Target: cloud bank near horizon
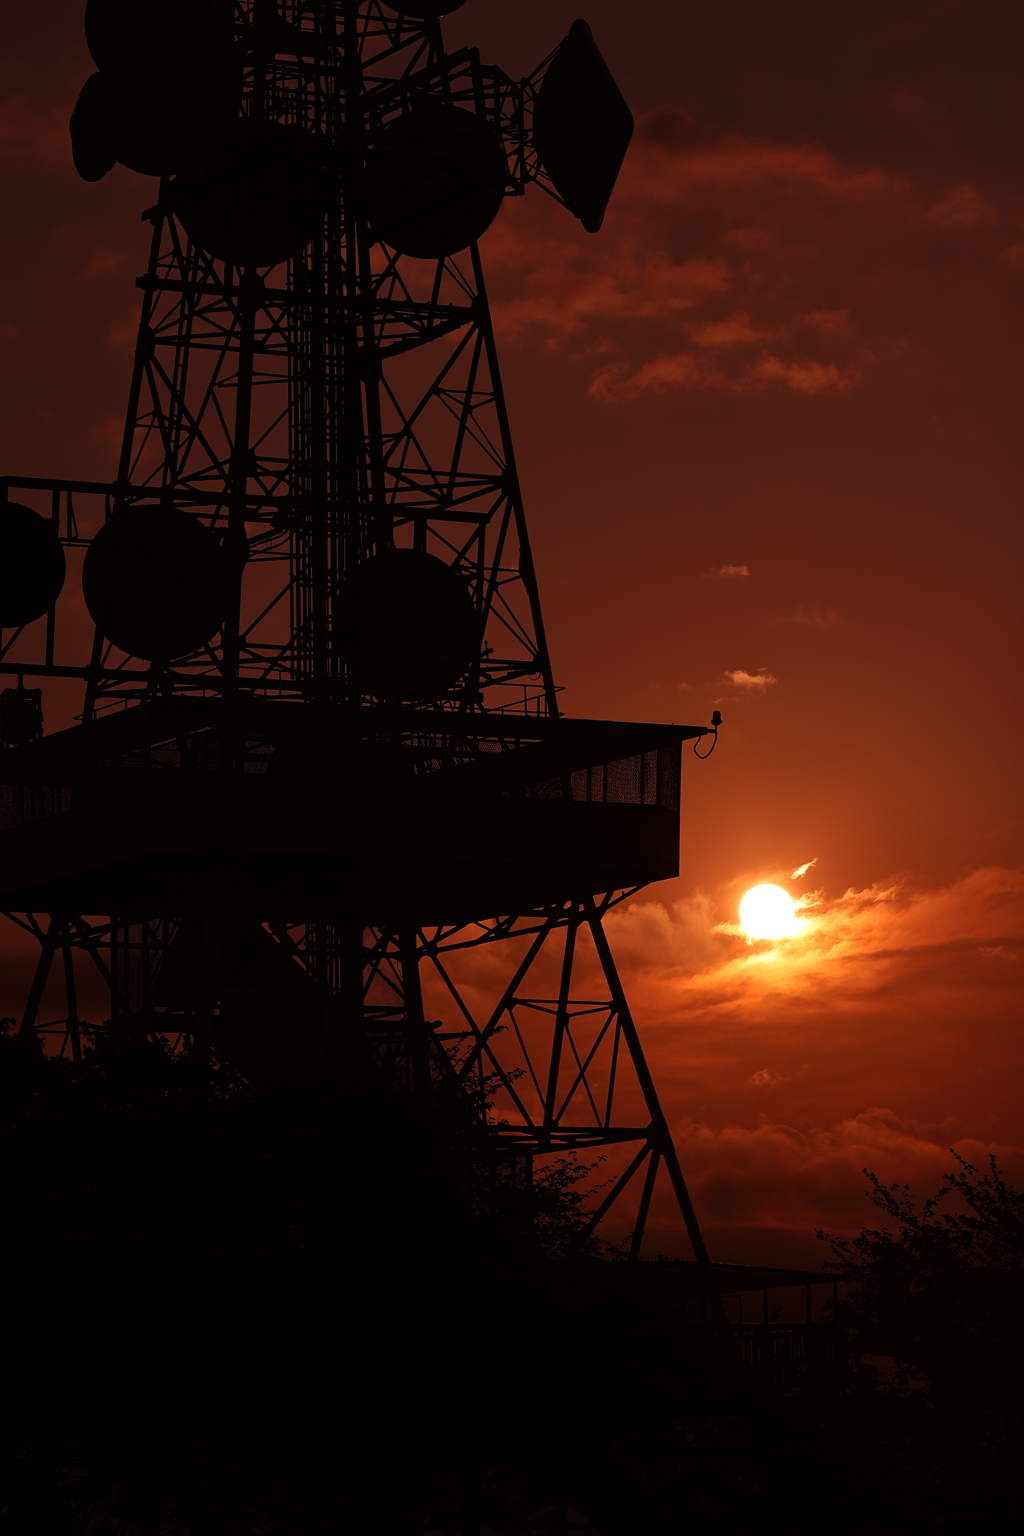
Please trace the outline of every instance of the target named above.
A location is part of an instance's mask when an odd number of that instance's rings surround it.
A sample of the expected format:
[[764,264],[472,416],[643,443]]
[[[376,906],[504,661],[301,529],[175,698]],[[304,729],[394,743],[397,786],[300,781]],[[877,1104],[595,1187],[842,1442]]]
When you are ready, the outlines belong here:
[[[826,1256],[812,1236],[817,1225],[845,1234],[872,1220],[863,1169],[930,1195],[953,1164],[951,1146],[978,1166],[993,1152],[1012,1177],[1024,1182],[1024,1124],[1014,1087],[1023,1064],[1020,997],[1024,939],[1024,870],[979,867],[946,885],[927,888],[896,878],[832,897],[820,890],[806,896],[799,936],[779,942],[748,942],[733,919],[737,895],[763,878],[788,883],[790,871],[757,871],[715,900],[706,892],[668,900],[638,896],[607,914],[606,930],[702,1223],[713,1233],[716,1257],[816,1263]],[[460,981],[482,1015],[516,957],[496,944],[464,956]],[[665,1190],[652,1207],[659,1247],[678,1247],[677,1221]],[[527,989],[536,998],[557,993],[557,954],[551,953],[547,975],[531,974]],[[574,978],[574,995],[600,997],[596,965],[590,963]]]
[[637,900],[609,915],[608,928],[700,1214],[735,1258],[728,1229],[786,1229],[786,1242],[818,1225],[846,1233],[871,1220],[862,1169],[930,1194],[952,1164],[951,1146],[977,1166],[993,1153],[1019,1183],[1024,1177],[1024,1126],[1013,1087],[1024,1064],[1021,1040],[1021,967],[1024,960],[1024,870],[982,867],[942,887],[925,889],[897,879],[831,898],[812,892],[800,937],[774,943],[750,943],[705,894],[671,902]]

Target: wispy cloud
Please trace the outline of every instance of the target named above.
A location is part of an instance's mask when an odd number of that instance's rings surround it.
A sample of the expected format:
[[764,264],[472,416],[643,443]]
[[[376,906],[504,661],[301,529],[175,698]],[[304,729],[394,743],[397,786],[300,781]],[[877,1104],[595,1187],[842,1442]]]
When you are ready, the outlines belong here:
[[814,395],[843,392],[860,383],[863,377],[863,367],[853,365],[844,367],[836,363],[801,357],[789,360],[773,354],[764,354],[744,368],[731,387],[737,392],[745,392],[779,383],[797,394]]
[[778,681],[766,668],[760,668],[757,672],[752,674],[742,669],[738,669],[724,672],[720,681],[721,685],[728,686],[751,694],[763,694]]
[[814,858],[802,864],[792,871],[790,878],[795,880],[804,878],[808,873],[818,862],[818,858]]
[[761,1088],[765,1088],[777,1085],[788,1080],[785,1076],[769,1067],[765,1067],[753,1073],[749,1079],[750,1085]]
[[752,324],[749,313],[738,311],[725,319],[706,323],[695,327],[691,332],[691,339],[694,345],[709,349],[716,349],[755,345],[780,338],[785,333],[777,328],[761,327]]
[[814,628],[824,630],[838,627],[841,622],[839,611],[835,607],[806,602],[800,603],[793,614],[773,620],[776,625]]
[[[996,868],[978,870],[947,886],[918,891],[902,881],[882,882],[832,898],[816,893],[818,904],[799,938],[751,950],[741,939],[731,937],[705,896],[664,908],[662,904],[637,901],[610,918],[627,945],[631,964],[686,971],[685,991],[694,998],[714,990],[717,1008],[724,1004],[726,978],[730,997],[756,994],[762,1007],[770,997],[789,1008],[799,992],[827,987],[832,1006],[840,1006],[840,995],[853,999],[880,984],[884,973],[925,954],[955,946],[959,953],[1001,947],[1016,955],[1024,942],[1024,872]],[[695,956],[686,935],[705,933],[697,949],[712,958],[694,965]],[[674,944],[681,945],[673,962]]]
[[820,309],[801,316],[797,322],[832,334],[849,334],[851,327],[850,309]]
[[748,566],[744,564],[727,564],[711,567],[701,574],[704,580],[732,580],[750,577],[750,572]]
[[680,107],[664,107],[641,117],[600,240],[591,240],[543,198],[528,198],[495,223],[485,237],[495,323],[509,341],[521,337],[572,353],[586,367],[591,396],[610,405],[668,391],[782,392],[809,399],[855,391],[886,360],[903,352],[914,306],[906,285],[914,263],[893,264],[894,243],[915,246],[930,266],[966,229],[991,225],[995,241],[999,226],[992,207],[974,186],[957,186],[939,198],[884,170],[851,167],[822,147],[698,129]]
[[690,312],[730,287],[729,265],[724,258],[673,261],[663,252],[619,252],[616,262],[595,262],[590,248],[577,249],[569,235],[546,246],[545,258],[553,264],[541,272],[533,270],[534,242],[520,242],[506,226],[499,226],[489,237],[489,260],[497,267],[522,271],[528,292],[492,305],[504,334],[511,339],[528,328],[547,331],[552,342],[560,342],[598,322],[666,320]]
[[928,210],[928,217],[936,223],[947,228],[970,227],[993,221],[996,217],[995,211],[989,201],[972,185],[961,185],[950,190],[945,198]]
[[656,357],[634,372],[617,364],[599,369],[591,382],[590,393],[599,400],[610,403],[635,398],[649,390],[660,392],[684,386],[723,390],[739,394],[754,392],[779,384],[798,394],[813,395],[846,391],[861,381],[864,372],[857,366],[841,367],[836,364],[803,357],[787,360],[773,353],[765,353],[730,374],[690,349],[678,353]]

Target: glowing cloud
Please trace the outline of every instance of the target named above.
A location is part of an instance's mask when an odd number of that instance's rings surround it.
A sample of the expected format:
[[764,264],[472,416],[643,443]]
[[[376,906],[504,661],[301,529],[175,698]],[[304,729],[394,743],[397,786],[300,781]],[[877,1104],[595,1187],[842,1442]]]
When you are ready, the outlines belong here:
[[[752,943],[706,892],[668,901],[635,898],[608,912],[607,932],[700,1216],[717,1259],[820,1265],[826,1253],[812,1236],[815,1225],[849,1232],[872,1218],[862,1169],[871,1168],[887,1181],[908,1180],[923,1194],[950,1165],[950,1145],[979,1165],[992,1150],[1016,1182],[1024,1178],[1024,1121],[1013,1086],[1024,1069],[1024,1033],[1020,1028],[1021,963],[1024,959],[1024,871],[983,867],[945,886],[922,889],[889,880],[834,896],[815,891],[813,916],[797,906],[798,933],[774,945]],[[502,945],[461,953],[459,981],[481,1012],[512,976]],[[658,1192],[651,1213],[661,1252],[681,1252],[677,1214]],[[581,995],[600,996],[601,978],[595,969],[580,975]],[[557,955],[552,956],[543,996],[558,995]],[[450,1006],[439,992],[437,1017]]]
[[950,1166],[950,1145],[979,1164],[994,1150],[1015,1180],[1024,1175],[1024,1122],[1011,1086],[1024,1066],[1024,1038],[1020,1029],[1020,970],[1024,955],[1024,871],[983,867],[946,886],[923,889],[888,881],[830,898],[821,892],[799,935],[771,947],[754,944],[703,894],[667,904],[639,899],[609,914],[608,928],[702,1220],[715,1229],[715,1257],[762,1253],[764,1260],[822,1262],[809,1228],[854,1229],[869,1218],[861,1169],[870,1167],[887,1180],[908,1179],[923,1192]]
[[751,674],[742,669],[727,671],[722,675],[721,684],[739,689],[748,693],[763,694],[772,686],[776,685],[777,679],[764,668],[760,668],[757,673]]

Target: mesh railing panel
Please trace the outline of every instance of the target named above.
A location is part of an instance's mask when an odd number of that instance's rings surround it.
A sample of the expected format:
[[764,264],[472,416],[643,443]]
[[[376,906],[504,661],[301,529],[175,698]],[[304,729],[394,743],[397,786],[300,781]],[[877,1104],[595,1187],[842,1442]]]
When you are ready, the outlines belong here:
[[63,786],[24,784],[0,784],[0,832],[58,815],[70,808],[72,795],[71,788]]
[[[201,780],[208,776],[271,776],[278,785],[287,781],[299,765],[306,772],[317,763],[332,782],[343,765],[352,785],[371,791],[401,793],[418,785],[447,793],[553,800],[561,802],[647,806],[678,812],[680,801],[681,746],[675,742],[579,768],[570,767],[572,746],[558,751],[568,759],[564,771],[538,773],[539,764],[530,762],[531,750],[544,743],[450,737],[443,742],[420,739],[350,745],[331,740],[294,741],[248,731],[225,736],[217,729],[201,728],[106,758],[68,774],[75,788],[42,784],[0,784],[0,830],[48,817],[70,809],[161,784],[168,788],[178,775]],[[495,778],[487,774],[458,782],[459,771],[494,762],[504,758],[504,770]]]
[[552,776],[536,782],[530,789],[536,798],[566,800],[584,803],[611,803],[654,806],[675,811],[679,810],[680,764],[680,748],[674,744],[571,772],[563,776]]

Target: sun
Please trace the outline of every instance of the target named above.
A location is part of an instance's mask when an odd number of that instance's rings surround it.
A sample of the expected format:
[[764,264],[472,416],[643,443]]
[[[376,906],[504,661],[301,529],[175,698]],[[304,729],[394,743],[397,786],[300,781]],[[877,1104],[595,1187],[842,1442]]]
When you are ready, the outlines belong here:
[[761,884],[749,889],[740,901],[739,912],[741,925],[748,936],[757,939],[775,939],[792,936],[798,932],[794,901],[784,889],[774,884]]

